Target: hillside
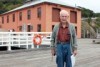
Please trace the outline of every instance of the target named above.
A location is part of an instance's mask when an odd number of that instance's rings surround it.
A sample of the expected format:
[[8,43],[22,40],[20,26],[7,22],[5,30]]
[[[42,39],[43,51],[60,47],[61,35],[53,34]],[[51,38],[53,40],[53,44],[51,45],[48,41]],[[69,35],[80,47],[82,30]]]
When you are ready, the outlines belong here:
[[15,8],[22,5],[23,4],[25,0],[0,0],[0,14],[1,14],[5,12]]

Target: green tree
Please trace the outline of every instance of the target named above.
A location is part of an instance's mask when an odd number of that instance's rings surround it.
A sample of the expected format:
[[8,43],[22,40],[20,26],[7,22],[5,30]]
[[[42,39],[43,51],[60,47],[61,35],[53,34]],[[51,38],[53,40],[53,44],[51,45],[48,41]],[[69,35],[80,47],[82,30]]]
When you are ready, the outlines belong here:
[[26,0],[0,0],[0,14],[1,14],[5,12],[15,8],[21,6],[24,2]]

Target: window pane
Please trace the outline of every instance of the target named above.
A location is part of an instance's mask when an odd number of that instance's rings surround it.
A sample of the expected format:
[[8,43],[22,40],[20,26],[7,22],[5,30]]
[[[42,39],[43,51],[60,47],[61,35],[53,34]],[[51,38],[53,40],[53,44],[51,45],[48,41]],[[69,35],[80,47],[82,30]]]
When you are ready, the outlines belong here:
[[9,23],[9,14],[7,17],[7,23]]
[[15,14],[13,14],[13,22],[15,22]]
[[37,10],[37,17],[40,18],[41,18],[41,8],[40,6]]
[[22,26],[19,26],[19,31],[22,31]]
[[59,12],[60,14],[60,9],[56,8],[53,8],[52,11],[52,21],[55,22],[59,22],[60,20],[59,19],[60,15]]
[[27,27],[27,31],[30,32],[31,32],[31,25],[28,25]]
[[2,17],[2,24],[4,24],[4,17]]
[[54,27],[54,26],[53,24],[52,27],[52,31]]
[[29,9],[27,13],[27,18],[30,19],[31,17],[31,11]]
[[75,27],[76,33],[77,35],[77,27]]
[[22,12],[20,12],[19,15],[19,19],[21,22],[22,18]]
[[75,11],[71,11],[70,14],[70,22],[75,23],[77,23],[77,12]]
[[37,27],[37,31],[40,32],[41,32],[41,24],[38,24]]

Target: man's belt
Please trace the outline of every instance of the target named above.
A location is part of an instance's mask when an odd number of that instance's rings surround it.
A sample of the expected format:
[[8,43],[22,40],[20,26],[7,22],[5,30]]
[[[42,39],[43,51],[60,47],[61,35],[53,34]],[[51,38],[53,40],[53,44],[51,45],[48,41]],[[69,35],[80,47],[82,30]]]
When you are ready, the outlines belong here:
[[66,44],[71,42],[69,41],[63,42],[59,41],[57,41],[57,44]]

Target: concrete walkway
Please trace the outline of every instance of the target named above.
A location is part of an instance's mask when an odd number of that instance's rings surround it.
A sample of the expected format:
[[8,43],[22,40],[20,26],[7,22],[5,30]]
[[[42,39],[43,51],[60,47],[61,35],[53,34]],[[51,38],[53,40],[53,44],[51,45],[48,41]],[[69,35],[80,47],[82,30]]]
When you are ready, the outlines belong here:
[[[8,53],[7,54],[5,53],[3,54],[2,52],[0,55],[0,67],[56,67],[55,58],[55,56],[53,60],[52,59],[52,55],[51,57],[50,50],[48,49],[41,50],[43,49],[39,50],[34,50],[18,52]],[[76,63],[75,67],[100,67],[100,44],[92,44],[92,40],[90,39],[79,39],[78,42],[79,45],[77,58],[76,59]]]
[[77,58],[76,65],[75,67],[100,67],[100,44],[92,44],[92,39],[82,39],[78,41],[79,46],[78,50],[78,54],[76,60]]

